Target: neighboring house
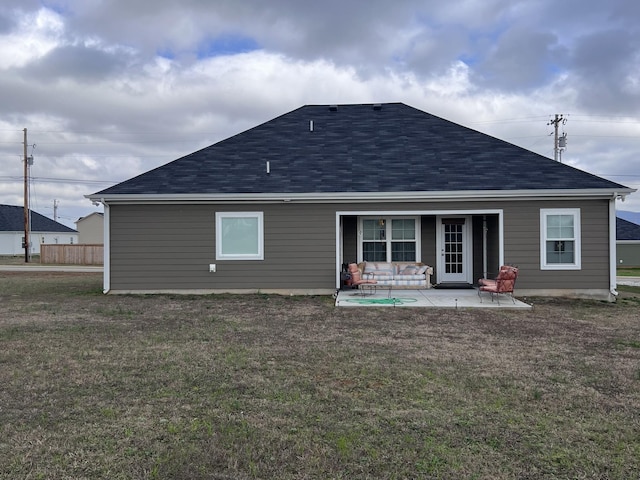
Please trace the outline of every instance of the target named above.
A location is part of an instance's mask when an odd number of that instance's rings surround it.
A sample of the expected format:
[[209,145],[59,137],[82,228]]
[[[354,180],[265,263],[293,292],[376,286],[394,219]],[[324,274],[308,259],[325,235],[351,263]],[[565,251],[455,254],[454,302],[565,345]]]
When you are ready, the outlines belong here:
[[100,212],[94,212],[86,216],[79,218],[75,223],[78,231],[79,243],[84,244],[103,244],[104,238],[104,215]]
[[369,261],[420,261],[434,267],[434,282],[441,284],[475,284],[479,277],[495,275],[501,263],[520,266],[516,295],[566,295],[613,299],[615,294],[616,241],[615,200],[636,191],[400,103],[360,105],[308,105],[88,197],[105,207],[105,292],[257,292],[330,294],[340,287],[343,263]]
[[617,265],[621,267],[640,267],[640,225],[631,222],[618,217],[616,222],[617,228]]
[[640,212],[627,211],[623,210],[617,210],[616,213],[617,217],[631,222],[636,224],[640,224]]
[[[40,244],[78,244],[78,234],[75,230],[48,218],[32,210],[29,233],[30,242],[30,255],[40,254]],[[24,241],[24,207],[18,206],[0,205],[0,255],[11,255],[16,256],[25,254]]]

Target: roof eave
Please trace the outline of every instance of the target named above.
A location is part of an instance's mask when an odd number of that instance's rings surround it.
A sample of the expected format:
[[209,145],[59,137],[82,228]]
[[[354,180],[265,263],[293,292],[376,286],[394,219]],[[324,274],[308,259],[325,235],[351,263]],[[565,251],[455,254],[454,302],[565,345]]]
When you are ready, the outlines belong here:
[[116,194],[104,195],[94,194],[84,196],[91,201],[110,204],[116,203],[127,204],[172,203],[259,202],[326,202],[349,201],[367,202],[382,201],[450,201],[515,199],[550,198],[623,198],[637,190],[629,188],[619,189],[550,189],[528,190],[478,190],[444,191],[388,192],[332,192],[310,193],[262,193],[188,194]]

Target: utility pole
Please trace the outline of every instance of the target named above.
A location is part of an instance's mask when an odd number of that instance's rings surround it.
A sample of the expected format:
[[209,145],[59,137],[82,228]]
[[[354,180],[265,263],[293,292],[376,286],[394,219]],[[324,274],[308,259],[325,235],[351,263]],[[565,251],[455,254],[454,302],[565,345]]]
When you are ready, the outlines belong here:
[[25,263],[28,263],[30,255],[29,234],[30,227],[29,223],[29,196],[28,181],[29,183],[28,175],[27,138],[27,128],[24,128],[24,159],[23,157],[24,165],[24,239],[25,259]]
[[53,206],[53,216],[54,221],[57,221],[57,208],[59,204],[60,203],[56,200],[58,199],[54,199]]
[[566,118],[563,117],[563,114],[555,114],[554,120],[550,120],[547,125],[554,125],[554,160],[559,162],[559,156],[561,162],[561,149],[566,146],[566,133],[559,137],[559,126],[562,122],[563,126],[566,122]]

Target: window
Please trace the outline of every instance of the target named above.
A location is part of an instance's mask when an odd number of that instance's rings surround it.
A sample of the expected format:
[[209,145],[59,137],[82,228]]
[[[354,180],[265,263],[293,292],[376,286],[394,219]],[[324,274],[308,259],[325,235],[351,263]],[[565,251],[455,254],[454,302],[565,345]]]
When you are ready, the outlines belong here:
[[363,259],[366,261],[386,261],[387,255],[386,227],[387,223],[385,219],[365,219],[362,226],[363,238]]
[[264,260],[263,247],[263,212],[240,212],[226,213],[216,212],[216,260]]
[[364,218],[361,223],[362,239],[361,248],[363,261],[377,262],[398,261],[405,261],[409,262],[420,261],[417,255],[418,247],[418,230],[419,221],[415,218]]
[[541,209],[541,268],[549,270],[577,270],[581,268],[580,235],[580,209]]
[[392,261],[416,261],[416,236],[415,219],[391,219],[392,230],[391,243],[391,257]]

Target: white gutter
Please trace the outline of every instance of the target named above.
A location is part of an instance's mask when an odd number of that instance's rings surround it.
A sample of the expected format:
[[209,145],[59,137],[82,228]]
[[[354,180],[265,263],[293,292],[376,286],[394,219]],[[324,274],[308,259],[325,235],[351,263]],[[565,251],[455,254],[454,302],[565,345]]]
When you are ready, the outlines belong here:
[[616,223],[616,214],[615,203],[618,196],[615,192],[609,202],[609,241],[610,245],[609,249],[610,253],[610,293],[615,296],[618,296],[617,287],[617,247],[616,242],[617,238],[616,231],[617,230]]
[[104,227],[103,238],[103,252],[104,256],[103,261],[103,293],[107,294],[110,290],[110,211],[109,206],[103,199],[102,201],[104,208],[104,218],[103,223]]
[[547,189],[543,190],[485,190],[439,191],[392,192],[343,192],[309,193],[254,193],[250,194],[236,193],[214,194],[116,194],[103,196],[87,194],[86,198],[95,201],[105,201],[111,203],[130,203],[143,204],[184,202],[189,203],[234,202],[322,202],[351,201],[369,202],[380,201],[466,201],[470,200],[552,198],[556,197],[569,198],[600,198],[613,196],[622,198],[637,190],[633,189],[616,190],[602,189]]

